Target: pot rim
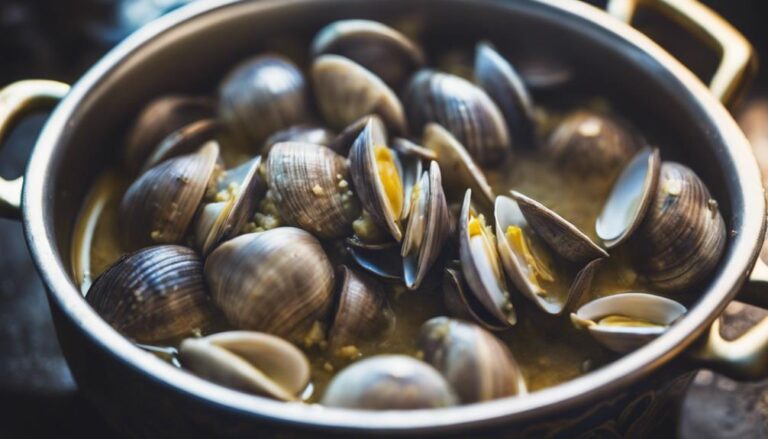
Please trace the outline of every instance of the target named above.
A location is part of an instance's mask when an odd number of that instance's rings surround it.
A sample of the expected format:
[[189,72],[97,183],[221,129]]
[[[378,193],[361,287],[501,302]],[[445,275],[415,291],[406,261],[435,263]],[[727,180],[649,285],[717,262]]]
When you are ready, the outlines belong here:
[[[673,78],[691,104],[708,117],[706,121],[728,145],[726,153],[737,173],[728,177],[734,189],[740,189],[745,202],[734,206],[734,227],[740,232],[731,238],[729,258],[723,260],[720,273],[685,318],[652,343],[597,370],[562,384],[532,393],[523,398],[508,398],[460,407],[409,411],[372,412],[279,402],[230,390],[184,372],[144,352],[114,330],[91,309],[72,280],[64,261],[59,258],[52,221],[52,197],[46,191],[52,184],[60,158],[56,150],[82,100],[115,69],[165,32],[192,22],[199,24],[207,13],[247,3],[252,7],[266,9],[302,3],[306,0],[213,0],[190,4],[141,28],[100,59],[73,87],[48,120],[34,148],[26,174],[23,195],[23,219],[26,238],[36,265],[48,289],[50,298],[74,324],[97,345],[148,378],[210,405],[278,423],[286,423],[296,427],[363,431],[408,433],[449,431],[455,433],[461,428],[488,426],[538,417],[557,406],[558,410],[572,407],[616,392],[646,375],[672,359],[694,341],[721,312],[745,280],[757,257],[763,235],[765,203],[758,169],[747,140],[731,116],[690,71],[646,36],[595,7],[576,1],[548,0],[527,0],[532,6],[554,11],[568,20],[578,21],[640,50],[656,64],[661,72]],[[501,0],[453,0],[458,3],[503,6]]]

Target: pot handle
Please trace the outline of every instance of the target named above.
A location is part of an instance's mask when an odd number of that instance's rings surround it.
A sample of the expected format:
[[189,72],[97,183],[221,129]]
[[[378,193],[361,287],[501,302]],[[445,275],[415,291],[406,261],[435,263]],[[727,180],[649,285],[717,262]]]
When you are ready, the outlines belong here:
[[704,42],[716,49],[720,57],[720,62],[709,84],[712,94],[727,106],[732,105],[754,72],[756,65],[752,46],[742,34],[716,13],[696,0],[609,0],[605,9],[613,16],[625,22],[630,23],[639,6],[651,8],[666,16],[674,22],[690,30]]
[[[0,147],[19,121],[32,112],[53,108],[69,92],[69,85],[60,82],[48,80],[23,80],[11,84],[0,90]],[[21,196],[23,183],[23,176],[11,181],[0,178],[0,217],[12,219],[20,219]]]

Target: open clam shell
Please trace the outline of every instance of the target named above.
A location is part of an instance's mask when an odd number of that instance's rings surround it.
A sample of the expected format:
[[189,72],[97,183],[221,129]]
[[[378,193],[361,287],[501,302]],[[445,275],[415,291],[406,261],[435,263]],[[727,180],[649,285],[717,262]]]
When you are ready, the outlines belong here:
[[361,342],[369,342],[392,330],[395,323],[395,316],[389,305],[385,292],[379,283],[372,278],[342,265],[337,271],[337,277],[341,283],[338,294],[336,308],[328,335],[329,347],[334,350]]
[[495,216],[497,247],[505,271],[517,290],[549,314],[558,315],[576,303],[590,287],[596,270],[603,259],[596,259],[578,268],[568,269],[565,265],[570,265],[561,260],[557,263],[557,258],[544,243],[538,243],[536,233],[532,230],[518,204],[514,199],[500,195],[496,200],[494,212]]
[[602,345],[618,353],[625,353],[630,352],[646,344],[663,333],[687,312],[684,306],[673,300],[660,296],[645,293],[633,292],[627,292],[604,297],[585,304],[575,313],[571,314],[572,322],[578,327],[587,328],[592,336]]
[[472,189],[480,205],[489,211],[493,205],[495,196],[492,189],[487,181],[483,172],[470,155],[466,149],[453,135],[440,125],[435,123],[426,124],[423,135],[423,143],[426,148],[434,152],[441,169],[445,177],[444,182],[446,194],[450,199],[461,199],[467,187]]
[[428,364],[405,355],[379,355],[356,362],[342,370],[333,378],[322,399],[322,404],[326,406],[368,410],[403,410],[436,408],[456,405],[459,401],[454,391],[438,371]]
[[474,321],[487,329],[494,331],[501,331],[507,329],[509,325],[500,321],[497,317],[488,312],[471,291],[464,278],[459,261],[453,261],[443,270],[443,302],[450,316],[457,318]]
[[246,60],[235,66],[222,82],[219,91],[219,115],[231,136],[246,150],[258,150],[266,138],[275,132],[294,125],[308,122],[310,114],[306,81],[298,67],[289,60],[277,54],[264,54]]
[[459,246],[462,271],[464,277],[472,292],[488,313],[492,315],[501,325],[512,326],[516,323],[517,319],[507,286],[496,245],[496,240],[490,227],[486,225],[483,215],[477,213],[471,204],[471,189],[467,189],[459,219]]
[[523,394],[527,393],[525,381],[520,368],[508,348],[493,335],[480,327],[471,323],[445,317],[437,317],[429,320],[421,328],[418,343],[419,348],[424,354],[424,361],[436,368],[454,389],[461,400],[465,404]]
[[444,246],[450,231],[450,224],[447,204],[443,190],[440,169],[436,162],[432,161],[428,171],[424,172],[418,183],[414,186],[411,201],[410,214],[402,247],[404,281],[407,287],[412,290],[418,289],[427,273],[439,256]]
[[182,341],[179,351],[181,366],[197,375],[224,386],[285,401],[294,401],[307,386],[310,378],[310,366],[308,360],[300,350],[290,343],[278,337],[264,333],[248,331],[230,331],[216,334],[201,338],[189,338]]
[[194,332],[206,328],[214,318],[215,311],[209,298],[203,274],[203,265],[200,258],[192,249],[174,245],[163,245],[145,248],[122,258],[96,279],[86,295],[86,300],[100,316],[122,334],[139,342],[148,343],[160,342],[190,335]]
[[404,195],[404,202],[401,217],[401,221],[405,221],[409,215],[412,203],[413,189],[420,179],[422,175],[424,159],[434,160],[426,157],[435,155],[431,151],[414,144],[406,139],[396,138],[393,142],[393,148],[397,151],[402,172],[401,172]]
[[626,166],[614,184],[600,215],[597,219],[595,229],[597,235],[608,249],[616,247],[626,241],[635,231],[643,220],[652,202],[658,182],[661,164],[661,159],[658,149],[642,148]]
[[478,163],[484,166],[499,165],[509,152],[509,134],[502,114],[496,105],[484,91],[465,79],[449,74],[423,69],[414,75],[406,89],[404,96],[404,103],[410,124],[415,132],[420,132],[428,122],[437,122],[456,137]]
[[182,241],[210,182],[219,156],[219,148],[217,142],[209,142],[196,153],[180,156],[161,163],[141,175],[128,189],[124,195],[119,208],[124,242],[130,249],[155,243],[177,243]]
[[360,208],[348,182],[348,167],[345,159],[324,146],[293,142],[285,142],[274,145],[267,159],[266,174],[268,185],[276,200],[282,217],[290,224],[307,230],[321,238],[338,238],[350,235],[351,225],[360,215]]
[[475,81],[482,87],[498,106],[504,116],[511,136],[517,144],[525,146],[533,141],[534,130],[533,125],[534,116],[532,99],[522,79],[512,65],[500,54],[494,48],[488,41],[478,43],[476,47],[474,65],[474,73]]
[[345,241],[347,251],[352,259],[362,268],[370,273],[387,280],[399,280],[403,279],[403,263],[400,254],[400,245],[393,241],[373,244],[365,243],[353,237]]
[[407,125],[403,108],[398,97],[382,80],[369,70],[347,58],[336,55],[322,55],[313,62],[311,73],[318,107],[326,122],[334,129],[342,129],[363,116],[371,114],[378,114],[393,133],[402,134],[407,133]]
[[195,231],[195,241],[202,254],[206,255],[222,242],[234,237],[253,216],[259,201],[266,191],[266,185],[259,173],[260,157],[245,163],[243,169],[237,168],[227,172],[233,176],[223,179],[229,183],[224,192],[228,195],[226,199],[207,204],[198,215]]
[[424,55],[420,48],[405,36],[396,30],[379,22],[359,19],[349,19],[334,22],[323,28],[317,35],[313,41],[311,51],[313,57],[325,54],[335,54],[344,56],[354,61],[377,75],[387,84],[395,90],[399,90],[410,75],[424,64]]
[[387,146],[386,132],[384,126],[378,118],[373,117],[368,119],[365,127],[355,141],[351,149],[349,158],[350,164],[350,174],[362,205],[376,224],[388,231],[391,236],[398,242],[402,239],[401,215],[405,204],[409,201],[404,198],[404,191],[401,173],[401,167],[397,154]]
[[511,191],[510,195],[517,203],[527,222],[540,238],[546,242],[552,250],[564,258],[575,263],[585,263],[596,259],[608,257],[607,252],[600,247],[576,227],[556,213],[542,204],[516,191]]

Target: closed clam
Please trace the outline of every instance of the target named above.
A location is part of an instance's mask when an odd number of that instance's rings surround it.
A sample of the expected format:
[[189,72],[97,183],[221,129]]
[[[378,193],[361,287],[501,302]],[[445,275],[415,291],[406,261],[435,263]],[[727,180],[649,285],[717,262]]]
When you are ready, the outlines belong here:
[[436,408],[456,405],[458,400],[454,391],[441,375],[430,365],[405,355],[379,355],[356,362],[339,372],[330,383],[322,399],[322,404],[329,406],[369,410],[402,410]]
[[290,126],[307,122],[309,118],[308,92],[306,82],[302,73],[290,60],[275,54],[264,54],[246,60],[234,67],[221,83],[219,91],[219,115],[229,133],[242,148],[256,152],[268,136]]
[[520,368],[508,348],[492,334],[477,325],[460,320],[443,317],[436,317],[426,322],[421,328],[417,344],[424,355],[424,361],[436,368],[452,386],[462,403],[466,404],[517,395],[527,393],[525,381]]
[[215,310],[210,302],[203,274],[203,265],[199,256],[189,248],[173,245],[163,245],[145,248],[122,258],[103,273],[91,286],[86,296],[87,301],[105,321],[122,334],[139,342],[148,343],[161,342],[189,335],[210,325],[215,316]]
[[534,118],[532,99],[522,79],[512,65],[488,42],[481,42],[476,46],[474,65],[474,77],[479,86],[491,97],[498,106],[504,116],[511,137],[517,145],[528,146],[533,142],[534,131],[533,122]]
[[326,146],[330,145],[335,136],[333,132],[326,128],[319,126],[308,124],[299,124],[281,130],[274,133],[265,141],[261,151],[262,156],[267,157],[272,146],[278,143],[287,142],[294,142],[307,143]]
[[290,224],[307,230],[321,238],[335,238],[349,236],[352,222],[360,216],[360,207],[349,183],[347,163],[345,159],[326,147],[304,143],[284,142],[273,146],[266,163],[266,176],[269,188],[273,193],[282,217]]
[[239,328],[265,332],[292,339],[301,338],[314,323],[326,318],[332,305],[334,276],[333,268],[318,240],[303,230],[290,227],[282,227],[263,232],[241,235],[222,244],[209,255],[205,264],[205,274],[214,302],[233,325]]
[[340,284],[336,306],[328,336],[329,347],[334,350],[361,342],[369,342],[390,331],[395,323],[395,316],[389,305],[385,292],[379,283],[371,277],[342,265],[337,271],[337,277]]
[[253,216],[257,206],[266,189],[266,185],[259,173],[261,160],[259,156],[239,167],[229,171],[219,184],[227,186],[216,196],[222,199],[204,205],[197,217],[195,228],[195,243],[203,255],[207,255],[216,246],[222,242],[234,237]]
[[434,152],[442,172],[445,177],[443,181],[446,193],[449,199],[460,200],[466,188],[472,189],[480,205],[489,210],[493,205],[495,195],[484,174],[465,148],[453,135],[440,125],[435,123],[430,123],[425,126],[423,137],[423,143],[426,148]]
[[362,206],[378,226],[386,230],[398,243],[402,238],[401,216],[405,203],[409,200],[404,200],[404,191],[399,160],[396,153],[387,146],[387,140],[384,126],[378,118],[371,117],[352,146],[349,157],[350,165],[350,174]]
[[182,367],[191,371],[197,375],[224,386],[285,401],[297,400],[299,395],[308,385],[310,377],[310,366],[308,360],[300,350],[290,343],[278,337],[264,333],[248,331],[231,331],[216,334],[201,338],[187,338],[180,345],[179,354]]
[[312,42],[311,52],[314,57],[325,54],[336,54],[349,58],[374,73],[395,90],[399,90],[410,75],[424,64],[424,56],[420,48],[406,37],[396,30],[379,22],[359,19],[350,19],[333,22],[322,29]]
[[418,72],[410,81],[404,96],[404,103],[410,125],[415,132],[421,131],[428,122],[436,122],[446,128],[467,150],[478,163],[484,166],[498,165],[506,157],[510,147],[509,134],[503,117],[498,107],[484,91],[468,81],[457,76],[426,69]]
[[597,245],[585,234],[572,224],[553,211],[542,204],[516,191],[511,191],[511,196],[517,203],[520,210],[528,223],[538,236],[550,246],[557,254],[574,263],[583,263],[608,256],[607,252]]
[[614,171],[626,163],[635,153],[639,147],[639,141],[629,129],[616,119],[585,110],[581,110],[569,115],[557,127],[551,135],[544,147],[545,154],[561,166],[581,174],[594,174]]
[[156,165],[170,158],[185,154],[191,153],[198,149],[207,142],[215,139],[220,129],[220,124],[214,119],[201,119],[182,127],[166,136],[157,146],[146,159],[141,167],[141,173],[145,172]]
[[210,119],[215,113],[214,104],[210,99],[203,97],[179,95],[168,95],[156,99],[147,104],[137,117],[129,131],[123,153],[123,163],[130,172],[137,172],[163,139],[175,131],[194,122],[204,119]]
[[393,133],[404,134],[408,131],[403,107],[397,95],[379,78],[369,70],[347,58],[336,55],[322,55],[314,60],[311,70],[311,75],[318,107],[326,122],[334,129],[343,129],[356,120],[366,115],[373,114],[379,115]]
[[433,265],[442,251],[450,232],[450,223],[447,205],[443,190],[440,169],[436,162],[432,161],[429,166],[429,170],[424,172],[419,180],[412,188],[410,213],[401,251],[403,259],[403,266],[404,280],[407,287],[412,290],[418,289],[425,277],[428,271]]
[[467,189],[459,219],[459,246],[462,271],[463,276],[472,293],[488,314],[495,320],[488,327],[509,327],[514,325],[517,321],[515,309],[510,297],[497,249],[492,227],[486,224],[485,216],[477,212],[472,206],[471,189]]
[[214,142],[209,142],[196,153],[180,156],[161,163],[141,175],[127,190],[120,204],[120,214],[124,243],[130,247],[139,247],[155,243],[177,243],[182,241],[208,186],[219,156],[219,146]]
[[671,299],[651,294],[635,292],[626,292],[603,297],[583,305],[576,313],[571,314],[571,319],[575,326],[588,329],[590,333],[599,343],[612,350],[619,353],[625,353],[630,352],[644,345],[665,332],[688,311],[684,306]]
[[495,200],[495,217],[497,246],[505,272],[518,291],[549,314],[558,315],[576,303],[590,288],[596,270],[602,261],[600,257],[575,265],[558,258],[558,254],[551,249],[537,234],[531,227],[517,202],[512,198],[500,196]]

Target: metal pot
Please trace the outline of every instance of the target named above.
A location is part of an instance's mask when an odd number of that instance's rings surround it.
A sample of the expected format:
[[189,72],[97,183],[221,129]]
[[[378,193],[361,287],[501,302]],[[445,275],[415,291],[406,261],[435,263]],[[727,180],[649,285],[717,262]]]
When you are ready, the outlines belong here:
[[[695,369],[706,365],[742,378],[758,378],[768,373],[768,320],[737,341],[727,342],[718,337],[716,320],[725,307],[742,289],[764,303],[768,288],[768,268],[760,261],[753,271],[764,233],[765,204],[758,170],[746,139],[718,99],[732,99],[749,69],[751,48],[739,34],[705,7],[691,0],[657,0],[650,2],[718,44],[723,60],[708,90],[692,73],[649,39],[602,11],[574,0],[267,0],[255,1],[217,0],[195,3],[144,27],[110,52],[71,88],[51,81],[26,81],[10,85],[0,93],[0,140],[27,110],[56,105],[35,147],[24,179],[23,198],[21,180],[0,182],[3,215],[21,217],[30,249],[47,288],[60,343],[78,384],[102,414],[122,431],[134,436],[211,437],[260,436],[266,431],[315,436],[325,433],[374,434],[393,433],[406,434],[543,436],[606,433],[635,435],[646,430],[668,406],[668,396],[682,392]],[[481,34],[495,41],[520,41],[542,58],[555,57],[568,65],[586,85],[595,84],[665,133],[671,133],[678,157],[684,157],[715,193],[731,231],[725,258],[690,313],[661,338],[607,366],[566,383],[522,397],[440,410],[403,412],[362,412],[282,403],[233,391],[192,376],[144,353],[112,329],[87,305],[73,281],[70,267],[70,240],[76,214],[95,176],[117,153],[115,137],[144,102],[163,92],[207,89],[230,65],[276,37],[307,39],[327,21],[350,17],[385,19],[405,13],[423,17],[428,29],[439,29],[473,42]],[[609,10],[629,18],[636,1],[613,0]]]

